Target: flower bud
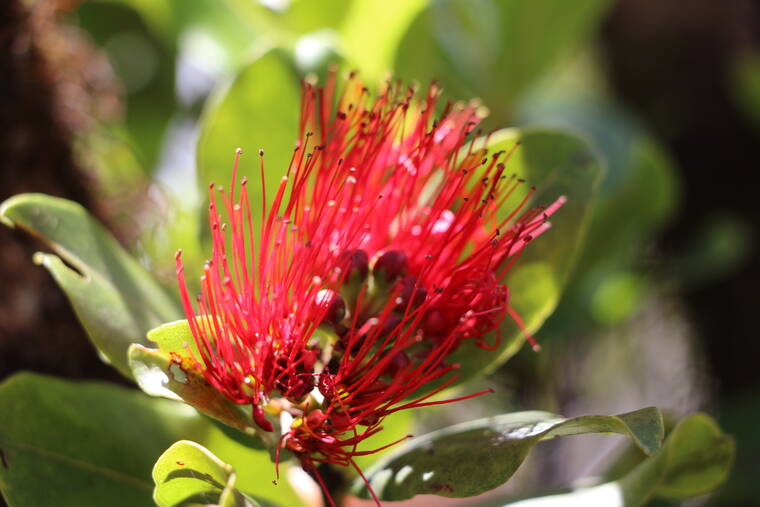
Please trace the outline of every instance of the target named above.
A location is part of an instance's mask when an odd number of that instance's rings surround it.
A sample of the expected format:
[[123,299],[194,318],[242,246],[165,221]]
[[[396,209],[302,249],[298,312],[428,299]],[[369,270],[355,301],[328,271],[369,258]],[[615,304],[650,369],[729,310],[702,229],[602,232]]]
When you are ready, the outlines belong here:
[[405,352],[402,351],[397,353],[386,367],[385,372],[388,376],[392,378],[403,372],[411,363],[411,362],[408,356]]
[[327,417],[320,409],[315,409],[310,412],[306,418],[306,422],[309,427],[312,428],[320,427]]
[[319,377],[318,386],[317,386],[320,392],[326,399],[330,399],[335,396],[334,373],[322,372]]
[[424,303],[427,297],[427,290],[415,276],[406,276],[399,281],[399,296],[401,299],[401,305],[406,308],[411,299],[411,307],[415,308]]
[[341,294],[350,309],[354,309],[360,290],[365,283],[369,272],[369,261],[367,253],[363,250],[359,249],[347,250],[340,255],[347,272],[340,290]]
[[372,426],[378,423],[380,417],[378,414],[374,413],[370,413],[362,418],[359,422],[360,425],[368,426]]
[[342,297],[333,291],[325,289],[318,292],[317,297],[317,303],[326,307],[327,307],[323,322],[334,326],[342,321],[346,314],[346,306]]
[[441,311],[435,308],[431,308],[426,314],[422,322],[422,329],[426,335],[437,336],[445,334],[448,330],[448,324],[446,319]]
[[341,258],[348,262],[348,272],[346,276],[345,283],[351,284],[362,283],[367,277],[369,270],[369,261],[367,253],[363,250],[358,249],[354,250],[349,250],[345,251],[341,254]]
[[390,250],[384,253],[377,258],[374,263],[372,269],[375,280],[382,283],[389,284],[405,274],[407,270],[407,260],[406,256],[402,251]]
[[274,428],[271,422],[266,419],[263,409],[257,405],[253,405],[252,417],[255,423],[263,430],[269,432],[273,432]]
[[314,389],[314,380],[310,376],[302,375],[292,381],[286,391],[282,393],[288,400],[295,402],[301,402],[305,396],[306,396]]
[[402,317],[395,313],[390,313],[383,321],[381,324],[380,336],[385,337],[387,336],[399,327],[399,325],[402,321]]
[[342,428],[350,426],[352,424],[353,420],[348,414],[339,412],[333,412],[330,416],[330,420],[332,424],[336,428]]

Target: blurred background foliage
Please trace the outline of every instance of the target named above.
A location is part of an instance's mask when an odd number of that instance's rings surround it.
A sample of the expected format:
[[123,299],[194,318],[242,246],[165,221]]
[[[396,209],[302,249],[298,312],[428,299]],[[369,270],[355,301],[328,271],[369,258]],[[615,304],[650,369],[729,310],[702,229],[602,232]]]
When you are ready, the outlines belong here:
[[[746,505],[759,495],[753,462],[760,445],[753,421],[760,415],[756,305],[760,271],[757,248],[758,204],[753,190],[754,152],[760,130],[760,8],[748,0],[722,3],[694,0],[686,8],[675,0],[323,0],[116,0],[29,2],[11,1],[7,6],[20,36],[29,37],[37,56],[27,62],[5,55],[21,90],[28,79],[47,82],[52,116],[46,120],[35,111],[21,111],[29,124],[12,122],[14,111],[3,118],[5,133],[23,128],[23,142],[9,147],[3,198],[20,191],[43,191],[79,200],[98,215],[145,266],[172,287],[174,252],[181,244],[186,264],[199,266],[206,255],[201,234],[207,182],[228,183],[234,147],[244,146],[243,173],[256,174],[258,148],[266,149],[267,183],[274,186],[288,161],[297,132],[299,79],[325,75],[329,63],[356,70],[371,88],[392,76],[424,85],[438,80],[449,100],[479,99],[490,112],[484,128],[551,126],[582,135],[603,159],[605,169],[583,250],[559,306],[537,337],[545,349],[538,355],[526,349],[495,374],[499,411],[540,408],[567,415],[620,412],[655,404],[679,416],[698,409],[711,411],[738,441],[738,464],[727,486],[698,505],[725,506]],[[622,450],[588,436],[540,451],[513,483],[490,497],[567,485],[581,476],[604,475]],[[27,310],[26,322],[9,308],[2,330],[2,377],[23,368],[77,377],[109,377],[81,347],[68,347],[72,368],[39,355],[22,355],[21,329],[30,334],[41,320],[49,327],[69,311],[61,300],[49,302],[44,316]],[[45,149],[46,136],[72,148],[58,157],[56,169],[40,177],[24,150]],[[418,422],[433,427],[489,413],[479,398]],[[23,264],[19,252],[6,251],[6,269]],[[85,340],[73,329],[59,333],[63,341]],[[9,290],[24,292],[26,282],[18,275]],[[16,65],[43,65],[26,76]],[[10,34],[7,48],[20,43]]]

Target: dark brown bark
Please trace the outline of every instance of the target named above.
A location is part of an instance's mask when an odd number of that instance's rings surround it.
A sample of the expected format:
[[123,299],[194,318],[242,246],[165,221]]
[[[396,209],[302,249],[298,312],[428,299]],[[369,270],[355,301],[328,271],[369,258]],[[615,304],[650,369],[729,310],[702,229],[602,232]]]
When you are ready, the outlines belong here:
[[[73,37],[55,24],[55,2],[40,2],[29,10],[21,0],[6,0],[0,4],[0,142],[0,201],[21,192],[41,192],[74,200],[91,209],[96,208],[87,173],[77,164],[72,147],[73,131],[87,127],[88,115],[106,106],[113,96],[98,102],[91,99],[99,81],[96,71],[93,78],[81,79],[83,67],[90,72],[102,65],[83,41]],[[32,253],[44,246],[18,232],[0,226],[0,379],[20,370],[31,370],[69,377],[84,377],[120,380],[118,374],[100,361],[72,312],[66,298],[45,270],[31,263]]]

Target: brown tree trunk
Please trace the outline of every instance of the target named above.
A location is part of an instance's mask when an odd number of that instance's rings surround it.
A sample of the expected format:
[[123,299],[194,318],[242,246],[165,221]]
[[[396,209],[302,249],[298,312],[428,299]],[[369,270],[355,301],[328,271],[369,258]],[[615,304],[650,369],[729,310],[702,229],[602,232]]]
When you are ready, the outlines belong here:
[[[29,9],[22,0],[6,0],[0,3],[0,139],[0,201],[21,192],[41,192],[77,201],[92,210],[96,207],[87,174],[76,162],[72,147],[73,131],[84,123],[74,110],[82,106],[74,101],[87,98],[88,90],[69,79],[72,68],[88,57],[96,52],[71,39],[55,24],[56,2],[39,2]],[[69,377],[83,377],[121,380],[117,373],[100,361],[75,317],[64,295],[44,269],[31,263],[32,253],[44,246],[19,232],[0,226],[0,380],[19,370],[31,370]]]

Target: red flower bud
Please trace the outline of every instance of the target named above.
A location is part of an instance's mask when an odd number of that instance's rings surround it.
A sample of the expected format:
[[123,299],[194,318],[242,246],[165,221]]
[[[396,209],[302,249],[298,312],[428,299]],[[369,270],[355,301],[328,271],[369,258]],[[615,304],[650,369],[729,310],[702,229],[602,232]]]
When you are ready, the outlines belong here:
[[382,253],[376,260],[373,265],[372,270],[376,278],[386,283],[390,283],[405,274],[407,270],[407,259],[405,253],[398,251],[393,250]]

